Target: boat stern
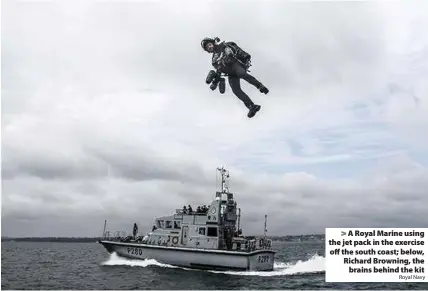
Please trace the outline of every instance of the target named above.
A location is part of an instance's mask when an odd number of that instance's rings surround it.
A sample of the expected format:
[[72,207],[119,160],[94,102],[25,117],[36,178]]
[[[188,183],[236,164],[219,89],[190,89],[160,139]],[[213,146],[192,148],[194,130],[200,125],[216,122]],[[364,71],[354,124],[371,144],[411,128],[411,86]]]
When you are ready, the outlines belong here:
[[252,254],[249,258],[249,270],[254,271],[272,271],[274,268],[274,261],[275,251],[267,250],[262,252],[258,252],[253,255]]

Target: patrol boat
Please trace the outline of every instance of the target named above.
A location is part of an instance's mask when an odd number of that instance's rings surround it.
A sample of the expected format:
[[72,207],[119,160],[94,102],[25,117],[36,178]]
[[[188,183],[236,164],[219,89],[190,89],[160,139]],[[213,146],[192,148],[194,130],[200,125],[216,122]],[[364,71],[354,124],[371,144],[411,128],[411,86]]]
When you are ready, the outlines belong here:
[[144,236],[137,236],[138,226],[134,223],[133,235],[125,237],[119,235],[111,237],[104,224],[103,238],[99,241],[109,253],[115,253],[119,256],[134,259],[154,259],[159,262],[172,265],[190,268],[216,270],[245,270],[268,271],[273,270],[275,253],[272,249],[272,240],[266,238],[266,230],[267,218],[265,214],[265,222],[264,235],[259,237],[242,235],[242,231],[239,227],[241,214],[239,208],[237,213],[237,204],[232,193],[228,191],[229,172],[223,168],[217,168],[221,176],[221,191],[216,191],[216,194],[209,207],[204,207],[195,211],[185,208],[176,210],[175,214],[168,216],[157,217],[151,232]]

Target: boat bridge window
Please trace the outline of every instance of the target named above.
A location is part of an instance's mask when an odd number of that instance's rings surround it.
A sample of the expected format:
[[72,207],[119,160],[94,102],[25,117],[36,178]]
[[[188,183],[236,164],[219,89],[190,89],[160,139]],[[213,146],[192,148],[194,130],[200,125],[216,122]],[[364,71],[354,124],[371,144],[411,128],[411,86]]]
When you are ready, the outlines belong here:
[[181,229],[181,226],[180,223],[181,225],[180,221],[174,221],[174,228],[177,229]]
[[217,237],[217,227],[208,227],[207,234],[207,236],[213,237]]
[[172,222],[170,221],[165,221],[166,225],[165,223],[165,228],[172,228]]
[[158,220],[157,223],[157,227],[160,228],[164,228],[164,221],[162,220]]
[[205,235],[205,227],[199,227],[199,232],[198,230],[199,235]]

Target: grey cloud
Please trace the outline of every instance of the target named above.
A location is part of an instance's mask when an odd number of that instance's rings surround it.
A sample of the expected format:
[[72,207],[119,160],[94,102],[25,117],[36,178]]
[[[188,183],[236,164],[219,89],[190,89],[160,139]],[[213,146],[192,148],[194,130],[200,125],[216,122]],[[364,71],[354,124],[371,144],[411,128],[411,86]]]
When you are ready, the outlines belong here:
[[107,164],[111,166],[112,175],[127,179],[140,181],[153,179],[158,180],[173,180],[186,181],[195,183],[206,179],[200,166],[194,162],[183,163],[180,161],[169,160],[167,156],[162,156],[158,153],[150,148],[138,149],[120,147],[114,152],[101,148],[95,149],[87,149],[87,151]]
[[21,175],[26,175],[38,177],[45,179],[66,179],[87,178],[89,179],[102,177],[106,171],[89,161],[84,159],[77,162],[77,163],[71,159],[58,157],[46,156],[41,155],[39,153],[30,157],[25,157],[21,156],[17,159],[7,159],[3,164],[3,179],[11,179]]
[[46,179],[95,179],[104,178],[109,175],[136,181],[153,180],[176,180],[197,183],[202,180],[207,180],[200,166],[195,163],[181,163],[181,160],[174,161],[167,156],[163,156],[149,147],[141,148],[129,147],[119,143],[103,147],[97,147],[85,146],[77,151],[74,149],[69,151],[59,148],[44,151],[36,150],[29,145],[24,147],[14,147],[6,142],[3,151],[3,174],[2,179],[12,179],[19,176],[31,176]]

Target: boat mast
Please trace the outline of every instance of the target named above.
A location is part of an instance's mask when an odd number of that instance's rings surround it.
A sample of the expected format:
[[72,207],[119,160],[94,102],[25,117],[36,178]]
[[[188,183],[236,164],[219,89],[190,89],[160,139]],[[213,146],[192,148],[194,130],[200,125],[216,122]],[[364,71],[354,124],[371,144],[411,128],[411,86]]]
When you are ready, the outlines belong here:
[[238,233],[240,229],[240,224],[241,210],[242,209],[238,208]]
[[104,238],[106,233],[106,228],[107,220],[105,220],[104,226],[103,233],[102,237]]
[[229,189],[228,190],[227,180],[230,176],[229,177],[229,172],[222,167],[223,168],[218,168],[216,169],[220,172],[221,178],[221,193],[228,193]]
[[267,229],[267,215],[265,215],[264,231],[264,237],[266,237]]

